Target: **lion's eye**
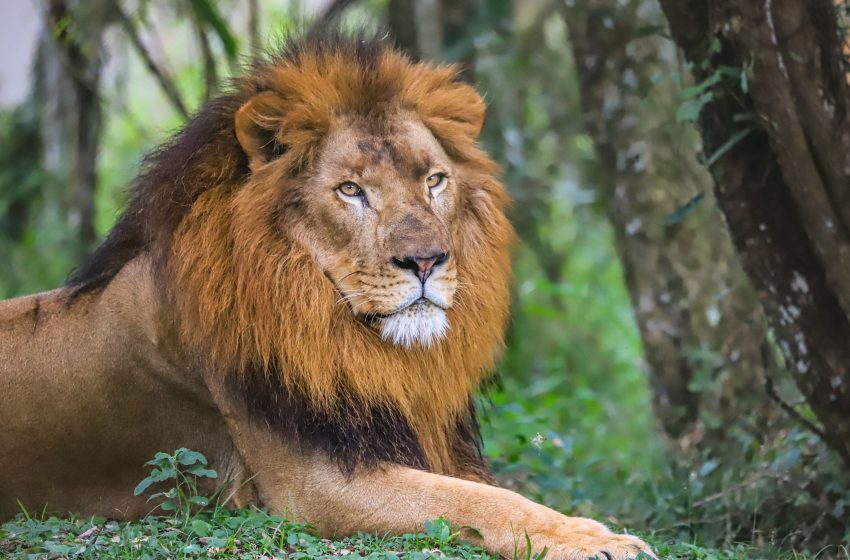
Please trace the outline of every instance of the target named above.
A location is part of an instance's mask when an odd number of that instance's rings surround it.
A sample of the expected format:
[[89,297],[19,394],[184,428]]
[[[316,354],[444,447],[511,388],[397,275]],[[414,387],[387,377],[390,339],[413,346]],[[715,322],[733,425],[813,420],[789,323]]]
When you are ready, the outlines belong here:
[[351,197],[355,197],[362,196],[363,192],[361,188],[355,183],[350,181],[347,181],[340,184],[337,188],[341,194]]
[[445,182],[446,176],[444,173],[435,173],[425,178],[426,186],[430,189],[435,189],[439,187]]

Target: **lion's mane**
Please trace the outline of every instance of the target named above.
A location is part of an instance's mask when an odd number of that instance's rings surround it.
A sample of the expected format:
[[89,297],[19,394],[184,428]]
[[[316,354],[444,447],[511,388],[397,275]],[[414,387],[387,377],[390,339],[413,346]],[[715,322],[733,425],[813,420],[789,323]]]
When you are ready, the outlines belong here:
[[[91,260],[68,281],[75,299],[102,289],[129,260],[141,256],[150,260],[164,303],[177,311],[174,331],[179,344],[189,349],[200,365],[218,372],[258,421],[266,422],[284,438],[328,452],[347,470],[388,461],[458,476],[487,476],[480,454],[473,396],[493,365],[507,317],[510,267],[508,253],[513,233],[502,211],[507,199],[495,165],[475,143],[483,118],[483,103],[473,89],[459,81],[457,68],[414,62],[379,39],[312,32],[288,41],[279,54],[254,65],[248,75],[237,80],[233,91],[204,106],[179,134],[148,157],[127,209]],[[382,342],[378,334],[355,320],[334,287],[303,247],[287,239],[276,225],[303,201],[284,188],[288,178],[309,170],[320,142],[335,115],[352,113],[379,120],[383,112],[398,107],[414,112],[438,139],[460,169],[458,225],[453,238],[460,287],[449,313],[449,336],[431,348],[405,349]],[[269,148],[280,163],[261,168],[251,178],[247,159],[236,138],[233,119],[245,102],[264,91],[276,94],[252,105],[256,122],[268,124]]]

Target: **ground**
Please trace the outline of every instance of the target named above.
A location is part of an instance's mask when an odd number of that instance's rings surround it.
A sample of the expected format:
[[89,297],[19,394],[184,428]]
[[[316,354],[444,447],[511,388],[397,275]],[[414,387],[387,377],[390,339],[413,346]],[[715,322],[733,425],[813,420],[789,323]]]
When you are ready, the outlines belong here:
[[[387,559],[454,558],[493,559],[480,549],[456,541],[456,534],[447,522],[440,520],[427,524],[420,533],[393,537],[362,534],[347,539],[332,541],[314,536],[307,525],[290,523],[257,509],[230,510],[214,508],[189,515],[153,516],[137,522],[121,523],[100,518],[82,519],[39,518],[30,514],[21,514],[14,520],[0,526],[0,558],[9,559],[152,559],[212,558],[231,559],[323,558],[332,557]],[[661,559],[734,560],[765,558],[805,560],[811,557],[789,551],[785,552],[742,545],[713,549],[687,543],[673,543],[658,535],[643,535],[658,551]],[[850,559],[847,550],[825,551],[823,558]]]

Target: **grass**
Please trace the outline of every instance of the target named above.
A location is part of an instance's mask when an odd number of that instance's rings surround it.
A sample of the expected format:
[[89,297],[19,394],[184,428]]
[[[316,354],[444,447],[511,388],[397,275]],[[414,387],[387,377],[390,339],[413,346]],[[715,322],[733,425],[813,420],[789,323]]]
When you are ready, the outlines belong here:
[[[362,534],[339,540],[320,539],[308,525],[290,522],[259,509],[237,509],[216,508],[195,513],[188,521],[179,515],[163,516],[152,515],[138,521],[120,522],[98,518],[42,518],[20,513],[15,519],[0,526],[0,559],[118,559],[122,560],[219,558],[224,559],[322,558],[333,557],[382,559],[461,558],[489,559],[494,558],[476,547],[457,541],[447,522],[439,520],[427,524],[420,533],[397,536]],[[816,558],[850,559],[847,549],[825,550],[814,556],[741,544],[719,548],[707,548],[691,543],[671,542],[660,536],[643,535],[657,550],[661,559],[736,560],[770,558],[785,560],[812,560]]]
[[[139,521],[121,522],[100,517],[82,518],[58,518],[32,514],[23,507],[15,519],[0,525],[0,558],[28,560],[47,559],[101,559],[132,560],[218,558],[224,559],[321,558],[331,557],[358,558],[494,558],[481,549],[458,540],[459,531],[443,518],[425,522],[420,532],[396,536],[362,533],[340,540],[323,539],[308,524],[292,522],[258,508],[228,509],[219,489],[211,498],[197,493],[200,479],[216,479],[217,473],[207,467],[207,458],[197,451],[181,448],[171,453],[160,452],[149,462],[150,472],[135,488],[134,495],[149,494],[149,501],[154,502],[152,513]],[[641,535],[666,559],[729,560],[772,558],[806,560],[810,557],[792,552],[784,553],[766,548],[756,548],[743,544],[720,549],[705,548],[692,543],[671,541],[660,535]],[[850,559],[846,549],[822,550],[825,558]],[[544,560],[546,549],[538,555],[527,554],[514,560]]]
[[480,549],[455,540],[446,523],[439,520],[430,524],[420,533],[397,536],[362,534],[337,541],[319,538],[308,525],[290,522],[259,509],[228,510],[222,508],[196,514],[188,525],[178,516],[149,516],[141,521],[125,522],[108,521],[102,518],[80,519],[38,519],[22,514],[0,527],[0,558],[31,560],[45,558],[99,559],[220,558],[320,558],[329,557],[362,558],[417,558],[440,557],[463,558],[492,558]]

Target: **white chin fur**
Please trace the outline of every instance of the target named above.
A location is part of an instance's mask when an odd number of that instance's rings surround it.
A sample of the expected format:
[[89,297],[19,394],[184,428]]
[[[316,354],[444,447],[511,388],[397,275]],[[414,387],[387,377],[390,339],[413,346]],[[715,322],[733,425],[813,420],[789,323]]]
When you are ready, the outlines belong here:
[[418,345],[429,347],[445,337],[448,327],[448,320],[445,310],[430,303],[416,303],[392,315],[382,318],[380,327],[382,340],[407,348]]

